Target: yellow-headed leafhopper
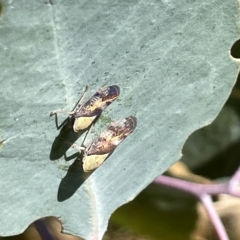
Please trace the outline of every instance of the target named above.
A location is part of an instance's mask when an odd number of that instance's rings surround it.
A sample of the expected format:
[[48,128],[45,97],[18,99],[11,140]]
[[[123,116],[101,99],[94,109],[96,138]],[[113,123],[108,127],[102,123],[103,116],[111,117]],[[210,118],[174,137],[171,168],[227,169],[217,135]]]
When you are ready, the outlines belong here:
[[89,127],[92,123],[102,112],[102,111],[118,97],[120,93],[120,89],[117,85],[113,85],[113,86],[102,87],[86,102],[83,105],[79,102],[81,102],[82,96],[81,98],[72,112],[67,112],[55,111],[50,113],[50,117],[51,116],[57,113],[63,113],[68,114],[74,119],[73,126],[73,130],[76,132],[83,130]]
[[129,134],[133,132],[136,127],[137,123],[137,119],[133,115],[128,117],[121,120],[114,121],[96,138],[85,148],[79,147],[77,148],[84,151],[84,154],[82,162],[83,162],[83,169],[86,173],[95,169],[104,162],[104,161],[114,150]]

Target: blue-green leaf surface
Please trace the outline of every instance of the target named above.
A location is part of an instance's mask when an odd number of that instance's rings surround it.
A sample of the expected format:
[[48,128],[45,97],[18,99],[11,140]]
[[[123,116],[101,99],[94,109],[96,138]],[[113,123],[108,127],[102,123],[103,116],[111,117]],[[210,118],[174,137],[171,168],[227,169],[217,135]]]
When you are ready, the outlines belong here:
[[[207,1],[138,0],[128,1],[105,0],[71,1],[56,0],[8,1],[1,1],[3,8],[0,17],[0,80],[1,86],[0,103],[1,109],[0,120],[0,140],[4,140],[0,151],[0,212],[3,217],[0,226],[0,235],[6,236],[20,233],[32,222],[41,217],[53,215],[59,217],[63,223],[64,231],[91,240],[101,239],[111,214],[119,206],[131,200],[157,176],[167,169],[170,165],[180,158],[182,146],[190,134],[195,130],[210,123],[217,115],[228,96],[236,78],[238,66],[232,61],[229,55],[230,48],[239,35],[237,26],[238,8],[237,1]],[[87,140],[89,141],[104,129],[110,121],[133,115],[138,119],[138,127],[95,172],[88,176],[82,173],[80,162],[74,162],[75,158],[66,161],[62,155],[69,146],[60,142],[57,137],[60,131],[56,129],[54,117],[50,118],[48,113],[57,109],[72,110],[87,84],[89,88],[86,98],[92,95],[100,86],[116,84],[121,88],[120,98],[110,105],[95,124]],[[75,135],[66,137],[80,144],[84,136]],[[66,126],[60,135],[64,137],[70,133]],[[66,152],[67,158],[77,151],[70,149]],[[59,123],[65,120],[65,116],[58,116]]]

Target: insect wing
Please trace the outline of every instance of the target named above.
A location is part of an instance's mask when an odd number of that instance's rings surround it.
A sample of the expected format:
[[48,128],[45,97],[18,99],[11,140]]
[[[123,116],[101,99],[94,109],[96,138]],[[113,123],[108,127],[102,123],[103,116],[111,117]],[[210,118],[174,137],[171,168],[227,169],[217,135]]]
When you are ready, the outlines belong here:
[[87,155],[100,155],[112,152],[136,127],[137,121],[136,117],[132,116],[131,116],[121,120],[115,121],[110,124],[107,129],[100,134],[101,135],[94,140],[93,140],[91,144],[87,147],[86,152]]
[[81,106],[76,108],[75,112],[73,115],[74,118],[85,117],[91,117],[100,115],[103,110],[109,105],[118,97],[120,93],[120,88],[116,85],[112,85],[114,86],[103,87],[98,90],[86,103]]
[[136,117],[130,116],[130,117],[117,121],[111,123],[106,130],[101,133],[99,137],[92,141],[85,151],[85,155],[83,159],[83,169],[86,173],[87,172],[91,171],[99,167],[109,155],[136,127],[137,123],[137,121]]
[[120,92],[120,90],[118,86],[114,85],[113,86],[103,87],[98,90],[84,105],[78,105],[75,110],[72,116],[74,119],[73,130],[76,132],[88,128],[96,118],[97,117],[101,114],[104,109],[117,98]]

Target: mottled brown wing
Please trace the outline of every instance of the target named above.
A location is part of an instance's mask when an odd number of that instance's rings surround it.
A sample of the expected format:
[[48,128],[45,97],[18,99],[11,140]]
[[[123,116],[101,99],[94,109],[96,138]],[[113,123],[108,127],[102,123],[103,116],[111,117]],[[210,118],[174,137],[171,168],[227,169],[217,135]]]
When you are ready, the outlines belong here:
[[124,119],[112,122],[107,128],[107,129],[100,134],[100,136],[93,140],[86,149],[85,153],[89,156],[90,155],[100,155],[112,152],[131,132],[135,129],[137,124],[137,120],[135,116],[131,116]]
[[102,111],[118,97],[120,93],[120,88],[116,85],[112,85],[114,86],[103,87],[98,90],[86,103],[76,108],[75,112],[72,116],[75,118],[84,117],[89,117],[96,116],[100,115]]

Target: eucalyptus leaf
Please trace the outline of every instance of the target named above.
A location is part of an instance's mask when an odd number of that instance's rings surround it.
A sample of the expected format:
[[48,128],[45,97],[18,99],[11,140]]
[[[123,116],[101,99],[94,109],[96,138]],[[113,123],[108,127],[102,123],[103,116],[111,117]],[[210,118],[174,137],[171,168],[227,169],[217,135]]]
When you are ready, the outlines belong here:
[[[229,51],[239,35],[237,26],[238,10],[238,1],[202,1],[186,0],[182,1],[160,0],[148,1],[144,0],[122,1],[111,0],[68,1],[58,0],[28,1],[24,0],[12,1],[1,1],[2,7],[0,18],[0,54],[1,88],[0,103],[1,107],[0,136],[2,143],[0,177],[0,211],[3,217],[0,226],[0,235],[7,236],[21,233],[32,221],[45,216],[56,216],[60,218],[65,232],[77,235],[89,240],[101,239],[107,227],[109,217],[116,208],[131,200],[155,178],[181,157],[182,146],[190,134],[197,129],[210,123],[217,115],[230,93],[236,79],[238,66],[231,59]],[[85,143],[105,129],[111,121],[132,115],[137,117],[138,125],[134,132],[121,143],[113,153],[99,168],[89,175],[83,173],[80,160],[76,160],[77,151],[70,148],[70,143],[64,142],[59,137],[81,144],[85,134],[70,134],[71,122],[64,125],[61,130],[57,130],[54,117],[49,117],[50,112],[57,109],[72,110],[84,90],[85,86],[89,85],[86,99],[95,93],[100,86],[117,84],[121,90],[119,98],[106,109],[93,127]],[[57,115],[59,124],[65,120],[66,116]]]

